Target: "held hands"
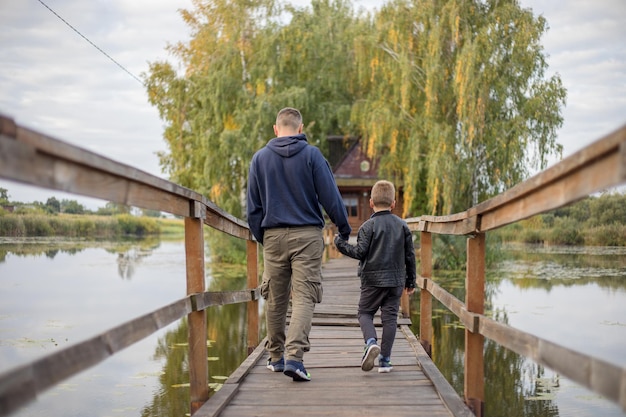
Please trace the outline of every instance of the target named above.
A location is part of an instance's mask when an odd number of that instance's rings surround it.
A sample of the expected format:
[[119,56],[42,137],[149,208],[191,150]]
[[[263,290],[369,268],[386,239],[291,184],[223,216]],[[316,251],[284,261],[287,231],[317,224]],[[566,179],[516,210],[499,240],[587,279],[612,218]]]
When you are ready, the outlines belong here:
[[339,241],[344,242],[348,240],[342,238],[339,234],[336,234],[334,238],[334,242],[335,246],[338,246],[338,244],[337,244]]

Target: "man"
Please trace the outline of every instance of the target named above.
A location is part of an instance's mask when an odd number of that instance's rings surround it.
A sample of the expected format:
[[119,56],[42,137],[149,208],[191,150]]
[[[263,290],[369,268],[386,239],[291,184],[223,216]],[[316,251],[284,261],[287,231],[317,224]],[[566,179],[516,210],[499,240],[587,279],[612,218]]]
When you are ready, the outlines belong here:
[[[275,372],[282,372],[296,381],[310,381],[311,377],[303,365],[303,355],[310,349],[309,336],[315,304],[321,302],[322,296],[321,268],[324,245],[322,230],[325,224],[322,206],[333,223],[337,225],[340,237],[347,240],[351,232],[345,207],[328,163],[318,148],[309,144],[303,130],[302,116],[298,110],[293,108],[284,108],[278,113],[274,127],[275,137],[254,155],[250,164],[247,201],[247,217],[250,228],[257,241],[264,246],[264,270],[261,293],[266,300],[267,343],[266,348],[269,353],[267,368]],[[292,310],[289,330],[285,331],[290,294],[292,299]]]

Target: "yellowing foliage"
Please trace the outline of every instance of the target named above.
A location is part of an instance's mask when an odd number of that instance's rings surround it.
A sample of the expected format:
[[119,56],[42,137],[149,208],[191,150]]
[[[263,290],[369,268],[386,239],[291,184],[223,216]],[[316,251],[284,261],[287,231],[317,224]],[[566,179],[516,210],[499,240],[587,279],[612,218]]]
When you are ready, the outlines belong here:
[[226,190],[224,186],[220,183],[215,183],[217,184],[212,185],[209,192],[209,198],[214,201],[218,200]]
[[237,130],[240,128],[239,127],[235,121],[233,116],[229,114],[230,115],[227,115],[224,121],[224,130],[228,131],[231,130]]
[[397,149],[398,141],[399,130],[395,129],[392,131],[392,135],[390,145],[390,152],[392,153],[396,153]]

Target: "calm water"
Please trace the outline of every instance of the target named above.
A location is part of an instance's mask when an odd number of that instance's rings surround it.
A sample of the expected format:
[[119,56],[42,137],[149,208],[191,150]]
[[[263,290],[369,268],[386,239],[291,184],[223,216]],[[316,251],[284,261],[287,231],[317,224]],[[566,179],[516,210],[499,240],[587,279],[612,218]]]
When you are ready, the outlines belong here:
[[[18,242],[0,239],[0,372],[85,339],[185,296],[184,242],[145,241],[139,242],[92,243],[61,240],[25,240]],[[493,317],[547,339],[620,365],[626,365],[626,284],[626,250],[593,249],[573,250],[522,247],[509,249],[489,274],[487,282],[487,309]],[[44,393],[36,401],[18,411],[15,416],[181,416],[189,412],[189,399],[187,361],[187,323],[183,319]],[[554,417],[559,416],[624,416],[619,407],[520,356],[487,341],[485,354],[486,370],[486,412],[488,416]],[[208,309],[209,367],[212,385],[215,389],[240,363],[246,355],[245,304]],[[433,359],[458,391],[462,393],[463,373],[463,328],[444,308],[435,306]],[[246,287],[245,266],[207,265],[207,285],[210,290],[237,290]],[[463,300],[463,277],[458,274],[441,274],[434,277],[451,292]],[[419,312],[418,299],[414,299],[413,310]]]
[[[186,289],[184,243],[151,241],[110,243],[101,244],[60,241],[25,240],[18,244],[0,240],[0,372],[90,337],[184,297]],[[187,322],[182,319],[118,353],[101,363],[47,391],[34,402],[16,412],[15,416],[183,416],[189,412],[189,397],[187,361]],[[210,382],[215,389],[246,357],[245,304],[208,308],[208,345]],[[233,290],[246,288],[245,267],[217,266],[215,270],[207,268],[207,286],[212,290]]]
[[[564,346],[626,367],[626,248],[582,248],[514,246],[501,253],[502,258],[488,273],[486,284],[486,314],[519,329]],[[541,366],[486,340],[485,345],[485,412],[487,416],[587,417],[598,416],[622,417],[626,415],[618,406]],[[459,393],[463,393],[464,330],[462,324],[438,302],[433,302],[434,323],[433,360]],[[459,299],[464,300],[464,273],[445,273],[434,271],[436,281]],[[416,299],[414,311],[419,311],[419,303]],[[412,321],[418,324],[419,314]]]

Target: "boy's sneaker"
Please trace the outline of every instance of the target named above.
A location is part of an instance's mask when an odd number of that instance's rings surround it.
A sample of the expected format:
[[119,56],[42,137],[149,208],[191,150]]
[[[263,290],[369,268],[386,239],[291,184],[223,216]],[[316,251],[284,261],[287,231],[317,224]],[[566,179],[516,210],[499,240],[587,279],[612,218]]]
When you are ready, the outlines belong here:
[[379,363],[378,372],[381,373],[387,373],[391,372],[393,368],[391,363],[390,360],[385,360],[384,358],[380,358],[382,359],[379,359]]
[[267,362],[266,368],[273,372],[283,372],[285,367],[284,360],[282,356],[279,360],[272,362],[270,357]]
[[364,371],[369,371],[373,369],[375,362],[376,358],[380,355],[380,348],[375,342],[369,344],[364,348],[364,352],[361,363],[361,369]]
[[311,376],[306,370],[302,362],[291,360],[287,360],[284,369],[284,374],[290,377],[292,377],[293,381],[299,382],[304,381],[311,381]]

